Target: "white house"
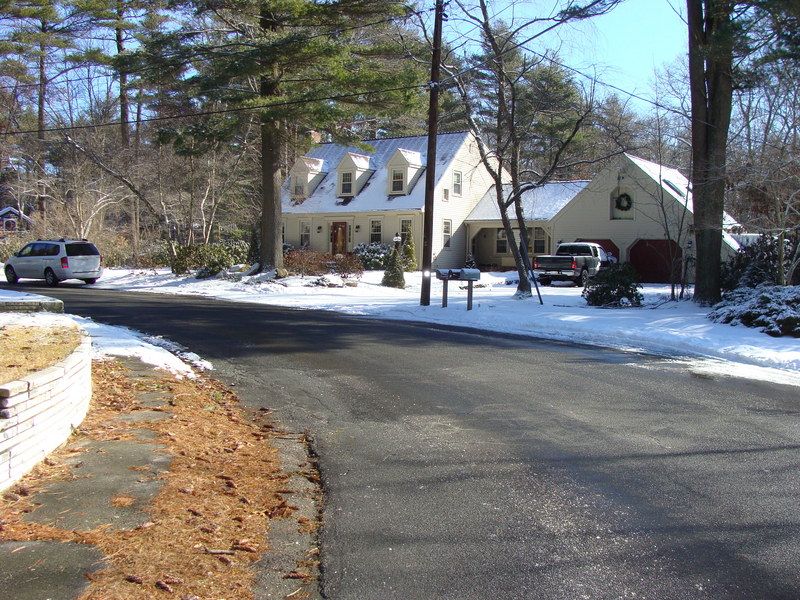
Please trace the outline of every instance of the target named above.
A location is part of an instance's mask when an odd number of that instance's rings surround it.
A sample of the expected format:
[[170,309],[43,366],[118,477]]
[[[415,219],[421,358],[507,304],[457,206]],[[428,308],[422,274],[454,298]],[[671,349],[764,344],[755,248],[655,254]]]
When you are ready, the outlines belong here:
[[[363,142],[368,149],[345,146],[333,143],[321,144],[296,161],[282,190],[282,203],[284,242],[298,248],[305,247],[332,254],[350,252],[359,243],[380,242],[390,244],[397,233],[405,237],[412,231],[420,264],[425,198],[425,175],[427,159],[427,135],[369,140]],[[433,213],[434,229],[432,248],[434,269],[463,267],[467,252],[467,232],[463,221],[493,183],[480,159],[475,138],[468,132],[438,134]]]
[[[548,253],[554,248],[550,227],[551,220],[581,191],[588,185],[589,181],[550,182],[541,187],[525,192],[522,198],[523,210],[528,231],[530,244],[529,252],[531,256]],[[468,217],[466,223],[470,252],[482,267],[497,269],[513,268],[515,263],[507,242],[506,234],[501,221],[500,210],[497,204],[495,188],[491,187]],[[514,211],[509,210],[509,217],[513,223],[517,223]],[[511,188],[510,184],[505,187],[505,198],[510,192]]]
[[[554,182],[526,193],[523,197],[526,219],[532,241],[531,255],[552,253],[560,241],[591,241],[599,243],[622,262],[631,262],[644,282],[667,282],[674,269],[682,268],[685,258],[693,253],[692,245],[694,240],[691,191],[689,181],[678,171],[625,153],[616,158],[590,181]],[[470,248],[479,264],[487,266],[513,267],[513,259],[504,243],[499,214],[492,189],[479,203],[466,220]],[[724,233],[722,261],[736,251],[740,245],[730,234]],[[724,226],[727,231],[737,226],[736,222],[726,214]]]

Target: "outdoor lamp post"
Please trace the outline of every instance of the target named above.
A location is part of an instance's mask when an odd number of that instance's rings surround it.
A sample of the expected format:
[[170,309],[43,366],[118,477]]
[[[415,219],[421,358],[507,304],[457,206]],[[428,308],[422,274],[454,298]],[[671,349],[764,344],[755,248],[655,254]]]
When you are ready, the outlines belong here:
[[399,251],[400,249],[400,245],[402,241],[402,236],[398,233],[397,232],[393,238],[393,241],[395,245],[395,250]]

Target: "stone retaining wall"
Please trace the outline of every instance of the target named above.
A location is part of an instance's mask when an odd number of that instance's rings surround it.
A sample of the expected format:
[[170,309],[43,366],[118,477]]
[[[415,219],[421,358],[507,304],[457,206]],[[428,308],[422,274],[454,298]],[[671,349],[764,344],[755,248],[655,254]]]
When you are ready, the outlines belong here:
[[7,489],[68,438],[74,428],[80,424],[87,413],[92,392],[91,373],[91,338],[85,337],[71,355],[56,365],[33,374],[23,379],[0,386],[0,491]]

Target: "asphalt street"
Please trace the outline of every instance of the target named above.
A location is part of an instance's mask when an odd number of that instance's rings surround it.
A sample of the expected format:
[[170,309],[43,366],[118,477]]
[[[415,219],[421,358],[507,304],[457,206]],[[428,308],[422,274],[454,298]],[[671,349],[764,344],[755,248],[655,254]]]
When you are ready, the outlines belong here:
[[56,289],[25,283],[11,288],[61,298],[68,312],[162,336],[179,343],[214,363],[216,377],[233,386],[248,407],[268,406],[289,429],[311,432],[319,456],[325,490],[324,528],[321,533],[323,596],[335,600],[394,599],[600,599],[623,598],[678,599],[799,599],[800,593],[800,394],[798,388],[697,373],[683,360],[419,324],[354,318],[337,314],[193,298],[126,293],[63,284]]

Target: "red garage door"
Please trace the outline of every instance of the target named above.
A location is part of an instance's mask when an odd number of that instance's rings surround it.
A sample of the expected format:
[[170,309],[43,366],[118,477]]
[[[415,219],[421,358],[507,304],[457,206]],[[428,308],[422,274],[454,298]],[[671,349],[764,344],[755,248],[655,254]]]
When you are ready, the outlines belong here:
[[643,239],[636,242],[630,249],[630,261],[638,273],[642,283],[670,283],[673,271],[676,276],[675,281],[679,281],[680,268],[682,257],[682,250],[673,240],[653,239]]

